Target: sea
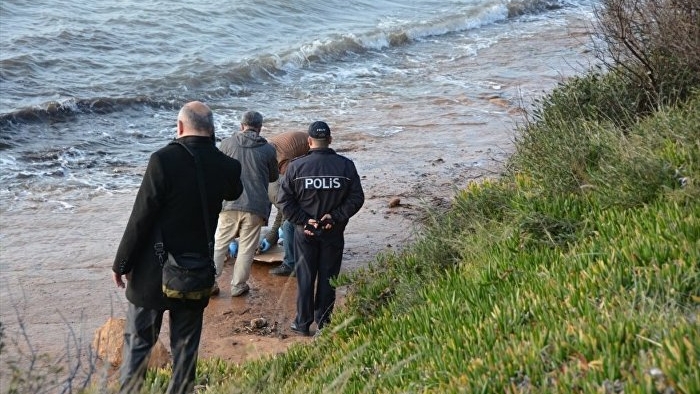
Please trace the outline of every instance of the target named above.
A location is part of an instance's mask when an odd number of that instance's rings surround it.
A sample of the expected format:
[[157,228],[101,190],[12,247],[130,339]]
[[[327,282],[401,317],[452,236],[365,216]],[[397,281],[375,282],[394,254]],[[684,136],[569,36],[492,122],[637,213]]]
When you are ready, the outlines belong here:
[[287,131],[305,131],[314,120],[325,120],[331,127],[337,151],[355,160],[368,200],[433,192],[439,187],[461,188],[473,178],[463,174],[504,163],[512,149],[515,131],[534,102],[567,78],[582,73],[595,64],[594,40],[589,34],[598,2],[594,0],[217,0],[140,1],[130,0],[1,0],[0,5],[0,317],[5,329],[27,330],[44,350],[61,345],[66,326],[87,320],[90,331],[108,316],[116,290],[110,280],[111,262],[149,155],[175,137],[177,111],[186,101],[202,100],[213,110],[218,140],[238,131],[240,114],[251,109],[264,115],[263,137]]
[[313,120],[325,120],[333,127],[337,141],[371,139],[390,145],[397,135],[418,141],[431,132],[448,130],[451,140],[466,139],[476,129],[476,140],[490,144],[485,125],[496,120],[507,130],[513,109],[498,102],[517,105],[555,85],[561,77],[575,73],[588,64],[580,50],[590,40],[581,32],[577,45],[563,45],[558,39],[547,40],[555,32],[569,29],[573,17],[582,25],[592,18],[595,3],[591,0],[336,0],[138,1],[2,0],[0,8],[0,212],[30,209],[47,205],[56,210],[69,210],[90,196],[137,187],[148,155],[174,137],[176,113],[187,100],[202,100],[213,109],[219,139],[238,131],[240,114],[249,108],[263,113],[267,135],[289,130],[304,130]]

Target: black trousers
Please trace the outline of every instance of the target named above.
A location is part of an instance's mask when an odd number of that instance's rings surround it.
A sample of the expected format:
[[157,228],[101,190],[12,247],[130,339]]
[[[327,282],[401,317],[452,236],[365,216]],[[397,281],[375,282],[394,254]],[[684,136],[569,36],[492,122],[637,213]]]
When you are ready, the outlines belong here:
[[[161,328],[164,310],[156,310],[139,307],[129,302],[124,337],[123,358],[120,377],[121,388],[119,393],[134,393],[139,391],[144,383],[149,355],[158,338]],[[167,392],[173,394],[193,393],[198,351],[202,329],[204,308],[199,307],[191,308],[184,307],[176,309],[169,310],[169,317],[170,337],[173,369],[172,376]]]
[[301,330],[308,330],[311,324],[315,321],[319,329],[329,322],[333,309],[336,297],[335,288],[331,285],[330,280],[338,276],[341,266],[344,243],[344,235],[342,231],[331,231],[314,237],[306,236],[303,232],[303,226],[295,226],[294,242],[296,262],[296,275],[298,287],[297,302],[297,314],[294,322]]

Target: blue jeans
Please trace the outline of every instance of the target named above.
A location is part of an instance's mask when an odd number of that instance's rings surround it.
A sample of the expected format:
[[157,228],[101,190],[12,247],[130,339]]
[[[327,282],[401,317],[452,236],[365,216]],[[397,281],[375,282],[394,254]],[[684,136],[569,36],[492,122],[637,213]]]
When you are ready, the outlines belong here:
[[284,220],[281,227],[283,235],[283,242],[284,256],[282,264],[293,269],[294,269],[295,265],[294,242],[294,225],[287,220]]

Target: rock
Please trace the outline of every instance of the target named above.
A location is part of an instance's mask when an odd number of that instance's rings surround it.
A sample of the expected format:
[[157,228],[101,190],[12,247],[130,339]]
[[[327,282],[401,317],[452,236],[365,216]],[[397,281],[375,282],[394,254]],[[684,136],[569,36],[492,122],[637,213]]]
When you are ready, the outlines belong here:
[[[106,323],[96,330],[92,345],[98,358],[111,364],[112,366],[117,367],[121,365],[124,340],[124,335],[125,319],[109,318]],[[152,349],[148,367],[151,368],[164,368],[170,361],[170,354],[159,339]]]
[[527,113],[528,112],[524,109],[520,107],[515,107],[510,109],[506,112],[510,115],[526,115]]
[[507,100],[502,98],[493,98],[489,99],[489,102],[496,105],[504,107],[508,107],[510,104],[511,103]]
[[399,197],[395,197],[391,199],[388,204],[389,207],[392,208],[400,206],[401,201]]
[[266,319],[262,318],[256,318],[251,320],[250,325],[252,328],[256,328],[257,329],[265,327],[267,324],[267,323]]

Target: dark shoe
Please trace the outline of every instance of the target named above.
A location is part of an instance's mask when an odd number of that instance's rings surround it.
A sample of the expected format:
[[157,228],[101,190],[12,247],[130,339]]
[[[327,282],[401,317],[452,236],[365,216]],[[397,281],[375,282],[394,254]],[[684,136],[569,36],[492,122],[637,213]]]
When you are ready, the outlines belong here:
[[298,327],[297,327],[296,323],[292,323],[290,326],[290,329],[294,332],[300,335],[305,336],[310,336],[310,333],[308,329],[304,330]]
[[218,296],[220,293],[220,289],[217,283],[215,282],[211,289],[210,296]]
[[273,268],[269,270],[269,273],[273,275],[284,276],[289,276],[293,274],[294,273],[294,269],[286,265],[282,264],[280,266]]

